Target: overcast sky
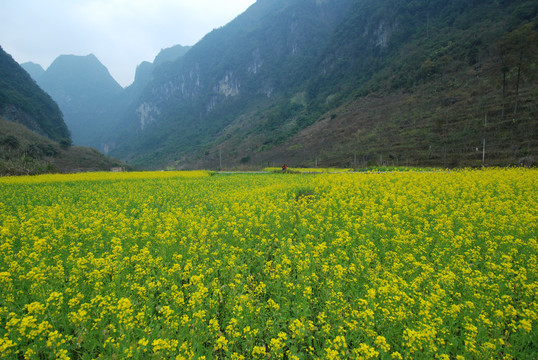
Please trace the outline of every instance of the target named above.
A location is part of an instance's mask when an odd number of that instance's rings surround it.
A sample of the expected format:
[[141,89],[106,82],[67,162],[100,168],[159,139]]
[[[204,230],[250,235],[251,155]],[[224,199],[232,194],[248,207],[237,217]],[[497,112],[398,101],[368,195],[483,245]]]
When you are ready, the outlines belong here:
[[94,54],[107,67],[111,74],[123,87],[132,83],[137,65],[143,61],[152,61],[161,49],[176,45],[193,45],[209,32],[226,24],[247,9],[256,0],[0,0],[0,46],[19,63],[31,61],[39,64],[46,70],[56,57],[63,54],[80,55]]

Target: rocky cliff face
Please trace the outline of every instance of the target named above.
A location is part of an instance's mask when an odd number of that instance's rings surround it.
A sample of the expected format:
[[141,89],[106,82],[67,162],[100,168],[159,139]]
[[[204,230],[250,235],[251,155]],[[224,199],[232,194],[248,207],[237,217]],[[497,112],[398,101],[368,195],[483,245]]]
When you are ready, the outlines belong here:
[[138,113],[140,120],[140,129],[144,131],[145,127],[155,121],[158,116],[160,115],[160,111],[159,108],[153,105],[147,103],[143,103],[137,108],[136,112]]
[[[230,123],[231,118],[222,115],[232,109],[236,114],[271,98],[276,99],[301,86],[310,75],[309,70],[316,61],[323,48],[332,35],[332,31],[342,18],[351,0],[328,0],[324,1],[306,0],[295,1],[287,0],[260,0],[229,24],[210,33],[178,60],[155,69],[152,78],[125,120],[131,130],[130,145],[133,141],[147,144],[152,139],[159,138],[161,143],[175,144],[164,152],[175,152],[186,144],[188,139],[208,129],[212,133],[217,133]],[[124,155],[127,147],[120,144],[119,154]],[[149,150],[141,148],[140,153]]]

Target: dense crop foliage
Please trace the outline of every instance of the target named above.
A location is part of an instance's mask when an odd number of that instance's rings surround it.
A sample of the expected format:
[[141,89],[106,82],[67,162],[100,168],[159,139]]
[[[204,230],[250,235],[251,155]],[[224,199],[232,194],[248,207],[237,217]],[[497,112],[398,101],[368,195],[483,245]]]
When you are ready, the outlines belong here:
[[0,179],[0,358],[149,358],[312,359],[316,358],[531,359],[538,353],[537,171],[512,169],[461,172],[357,174],[238,174],[209,176],[205,173],[106,174],[10,178]]

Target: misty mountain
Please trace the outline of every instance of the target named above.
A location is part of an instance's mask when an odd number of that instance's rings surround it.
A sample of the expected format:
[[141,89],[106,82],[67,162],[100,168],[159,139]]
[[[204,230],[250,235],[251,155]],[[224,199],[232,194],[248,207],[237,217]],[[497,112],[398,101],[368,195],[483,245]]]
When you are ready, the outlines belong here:
[[129,104],[136,100],[151,78],[154,69],[169,62],[176,60],[188,51],[189,47],[177,45],[163,50],[157,55],[153,63],[143,62],[137,69],[135,80],[130,86],[124,89],[115,81],[106,68],[93,54],[85,56],[61,55],[54,61],[46,71],[39,65],[29,62],[22,65],[35,81],[55,99],[64,113],[66,122],[72,134],[73,142],[78,145],[91,146],[107,153],[109,147],[114,147],[115,138],[122,131],[118,123]]
[[153,62],[153,66],[156,67],[168,62],[172,62],[175,61],[183,56],[190,50],[191,46],[176,45],[169,48],[162,49],[155,58]]
[[[41,89],[25,70],[0,48],[0,176],[11,175],[30,175],[59,172],[92,171],[99,171],[108,170],[112,167],[125,166],[121,161],[108,158],[94,149],[85,147],[71,146],[70,134],[59,107],[49,95]],[[33,76],[39,76],[40,66],[34,66],[28,63],[24,66],[31,71],[36,70]]]
[[99,148],[103,132],[109,131],[114,125],[114,117],[111,111],[115,106],[116,100],[122,92],[122,88],[112,77],[106,68],[94,55],[90,54],[86,56],[64,55],[58,57],[41,76],[35,79],[41,88],[48,92],[61,108],[67,125],[71,131],[73,142],[77,144]]
[[62,114],[58,106],[47,93],[46,93],[35,83],[27,72],[8,54],[0,47],[0,116],[10,121],[22,124],[33,131],[50,139],[58,141],[70,139],[69,131],[63,119]]
[[[229,164],[257,165],[273,162],[312,165],[319,160],[332,164],[403,162],[449,166],[480,163],[479,149],[488,137],[488,148],[497,163],[512,163],[536,153],[536,59],[533,46],[529,47],[524,65],[517,63],[518,44],[533,44],[538,6],[534,1],[470,1],[326,0],[260,0],[229,24],[211,32],[179,59],[156,68],[138,100],[127,108],[122,124],[123,133],[113,154],[137,164],[154,167],[217,167],[222,157]],[[507,39],[506,57],[498,50],[503,39]],[[509,106],[515,109],[509,119],[506,110]],[[519,29],[529,23],[525,31]]]
[[[351,2],[346,0],[330,1],[259,1],[229,24],[208,34],[186,54],[178,60],[155,69],[152,80],[145,89],[138,103],[127,111],[125,126],[128,131],[126,140],[115,153],[119,156],[131,157],[145,156],[148,160],[163,153],[170,155],[189,151],[200,144],[208,142],[244,112],[280,101],[288,102],[308,79],[334,29],[343,18]],[[291,104],[290,108],[303,107],[299,104]]]
[[37,81],[45,72],[45,71],[41,65],[31,62],[21,63],[20,65],[23,69],[27,71],[33,79]]
[[[189,46],[176,45],[169,48],[162,49],[152,62],[145,61],[138,65],[135,74],[135,79],[133,83],[125,89],[122,95],[122,104],[127,104],[133,101],[137,101],[141,93],[150,81],[154,70],[160,66],[177,60],[186,54],[191,47]],[[125,110],[123,106],[121,111]]]

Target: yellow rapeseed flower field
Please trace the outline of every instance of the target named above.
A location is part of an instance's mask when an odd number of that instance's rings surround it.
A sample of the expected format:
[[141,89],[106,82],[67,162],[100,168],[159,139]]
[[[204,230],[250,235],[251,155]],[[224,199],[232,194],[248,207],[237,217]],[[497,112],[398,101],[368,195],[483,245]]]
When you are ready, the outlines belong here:
[[101,173],[0,178],[0,358],[21,359],[401,359],[535,359],[538,352],[538,172],[527,168],[423,173],[211,174],[207,172]]

